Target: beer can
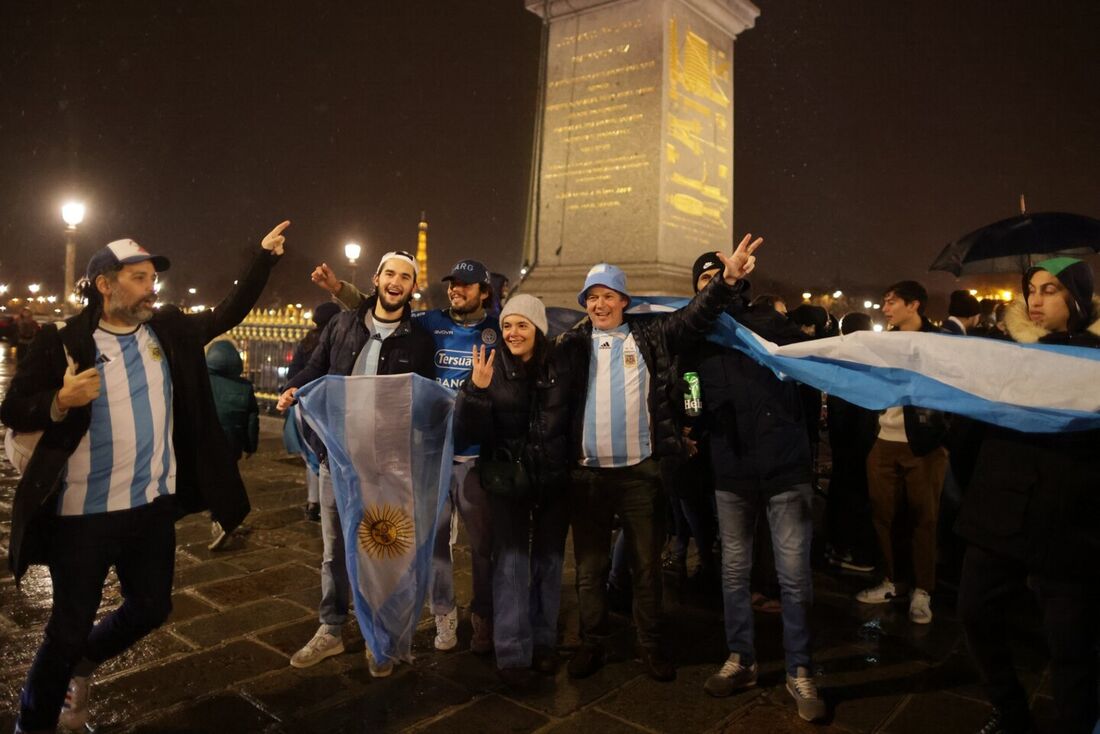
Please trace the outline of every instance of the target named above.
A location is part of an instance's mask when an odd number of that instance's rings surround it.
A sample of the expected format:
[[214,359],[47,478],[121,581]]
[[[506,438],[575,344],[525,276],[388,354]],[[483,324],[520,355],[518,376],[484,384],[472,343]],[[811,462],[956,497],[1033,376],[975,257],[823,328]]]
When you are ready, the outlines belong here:
[[701,386],[698,373],[694,372],[688,372],[683,375],[683,380],[687,384],[688,388],[684,395],[684,411],[686,416],[691,417],[696,417],[700,415],[702,411]]

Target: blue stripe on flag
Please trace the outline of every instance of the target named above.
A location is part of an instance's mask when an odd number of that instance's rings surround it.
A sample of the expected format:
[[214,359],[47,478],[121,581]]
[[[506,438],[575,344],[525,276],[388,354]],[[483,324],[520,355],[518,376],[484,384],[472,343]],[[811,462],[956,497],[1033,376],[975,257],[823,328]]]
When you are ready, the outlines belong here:
[[620,465],[626,461],[627,455],[627,435],[624,353],[624,340],[620,338],[610,337],[612,347],[609,359],[610,380],[609,403],[610,424],[609,428],[612,445],[611,458],[613,465]]

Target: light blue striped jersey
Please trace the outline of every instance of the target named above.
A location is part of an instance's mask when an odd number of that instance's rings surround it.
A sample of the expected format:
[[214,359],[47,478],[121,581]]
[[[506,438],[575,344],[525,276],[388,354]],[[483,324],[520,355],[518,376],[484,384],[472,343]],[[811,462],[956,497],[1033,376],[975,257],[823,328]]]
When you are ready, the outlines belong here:
[[583,457],[580,462],[582,466],[608,468],[631,466],[639,463],[651,455],[650,417],[647,403],[649,376],[643,356],[626,323],[610,331],[593,330],[582,440]]
[[94,332],[96,366],[101,382],[100,395],[91,403],[91,425],[69,460],[58,509],[60,515],[86,515],[138,507],[175,491],[176,466],[172,438],[172,385],[167,361],[152,330],[146,324],[127,334],[112,333],[101,326]]

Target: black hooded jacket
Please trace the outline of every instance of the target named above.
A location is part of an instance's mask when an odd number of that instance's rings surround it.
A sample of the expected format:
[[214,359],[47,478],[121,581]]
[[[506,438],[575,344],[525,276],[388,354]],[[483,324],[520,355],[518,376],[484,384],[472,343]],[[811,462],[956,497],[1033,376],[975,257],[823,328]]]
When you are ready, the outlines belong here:
[[[1100,430],[1034,435],[982,423],[970,422],[969,441],[953,443],[953,451],[969,453],[962,463],[973,468],[965,493],[956,531],[967,541],[996,554],[1026,563],[1029,572],[1050,578],[1072,581],[1100,582],[1100,445]],[[1005,318],[1009,333],[1016,342],[1100,348],[1100,320],[1075,333],[1050,333],[1031,323],[1022,303],[1011,304]]]
[[[704,411],[703,427],[707,437],[717,490],[742,494],[778,492],[812,480],[812,461],[802,397],[797,383],[782,381],[771,371],[743,353],[708,342],[700,342],[695,349],[685,353],[683,361],[685,371],[697,371],[700,378]],[[729,315],[760,336],[781,345],[804,341],[807,337],[794,322],[767,305],[750,306],[746,298],[738,296],[726,310]]]

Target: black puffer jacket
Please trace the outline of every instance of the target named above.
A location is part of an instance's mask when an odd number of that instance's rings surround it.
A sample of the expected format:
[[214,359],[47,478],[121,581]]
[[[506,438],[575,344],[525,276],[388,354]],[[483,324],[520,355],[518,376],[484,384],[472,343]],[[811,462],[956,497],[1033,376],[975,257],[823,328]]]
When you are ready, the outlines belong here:
[[544,359],[536,358],[526,364],[515,359],[505,347],[498,351],[493,367],[493,378],[488,388],[478,388],[468,378],[458,393],[455,409],[455,443],[480,444],[482,456],[490,456],[499,443],[524,439],[524,464],[543,497],[565,491],[569,482],[570,460],[569,430],[570,426],[570,385],[554,350]]
[[[705,419],[716,489],[740,494],[777,492],[812,480],[812,462],[803,404],[797,383],[782,381],[770,370],[741,352],[704,341],[694,352],[694,366],[700,377]],[[729,315],[764,338],[782,345],[802,341],[807,338],[795,324],[769,306],[750,306],[746,298],[737,297],[727,310]],[[691,357],[685,359],[685,367],[691,366]]]
[[[1028,434],[986,424],[978,424],[981,430],[974,444],[973,474],[965,493],[956,531],[969,542],[997,554],[1025,562],[1030,573],[1062,580],[1100,582],[1100,449],[1100,430],[1054,434]],[[1022,304],[1012,304],[1005,318],[1010,334],[1016,342],[1060,344],[1100,349],[1100,320],[1086,330],[1073,334],[1051,334],[1031,323]]]
[[[374,310],[377,295],[361,300],[357,308],[342,312],[330,320],[321,334],[320,342],[313,350],[307,365],[291,379],[283,389],[300,387],[324,375],[351,375],[357,358],[371,335],[365,324],[365,317]],[[434,341],[431,335],[412,321],[410,308],[406,305],[399,327],[382,342],[378,365],[378,375],[414,373],[434,380]]]
[[[683,449],[679,421],[674,402],[683,400],[674,358],[678,351],[703,338],[726,306],[744,287],[740,281],[729,287],[721,277],[716,277],[685,307],[673,313],[642,317],[627,317],[626,321],[644,359],[650,378],[647,401],[652,435],[652,450],[654,458],[681,456]],[[589,365],[592,351],[592,326],[587,320],[583,325],[560,336],[557,344],[561,353],[561,363],[567,371],[575,388],[571,390],[571,458],[575,461],[582,457],[584,409],[587,397]]]

